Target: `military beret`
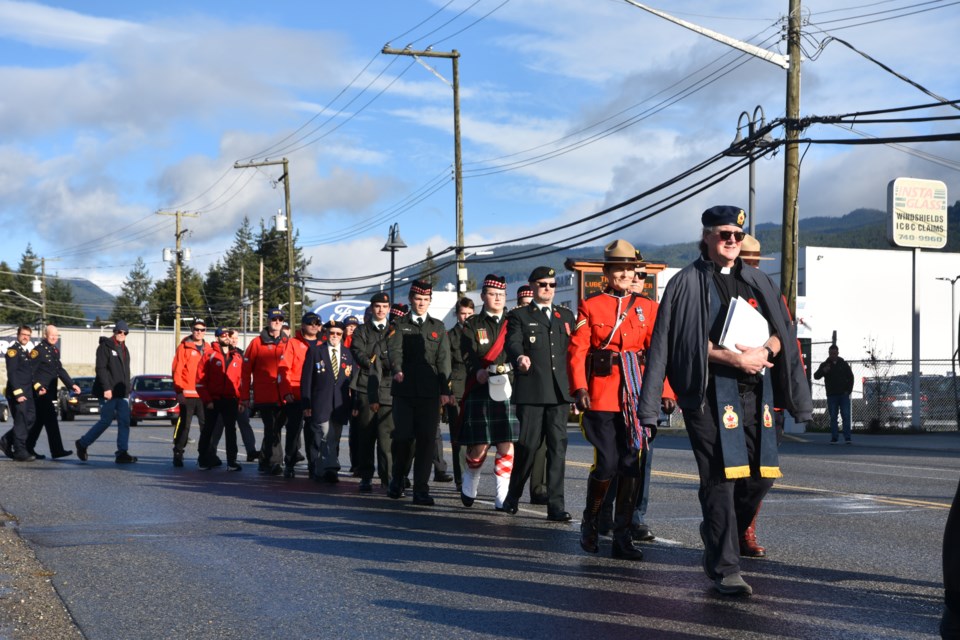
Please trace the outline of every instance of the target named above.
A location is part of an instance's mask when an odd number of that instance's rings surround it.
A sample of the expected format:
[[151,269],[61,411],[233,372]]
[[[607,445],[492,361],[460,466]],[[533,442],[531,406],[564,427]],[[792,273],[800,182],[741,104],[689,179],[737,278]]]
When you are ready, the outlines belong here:
[[371,304],[380,303],[389,303],[389,297],[386,293],[382,292],[378,292],[371,296],[370,301]]
[[746,214],[742,208],[732,206],[723,205],[712,207],[703,212],[701,219],[704,228],[714,227],[728,225],[734,225],[742,228],[746,218]]
[[545,278],[553,278],[557,275],[553,268],[545,266],[539,266],[532,271],[528,279],[529,282],[533,282]]

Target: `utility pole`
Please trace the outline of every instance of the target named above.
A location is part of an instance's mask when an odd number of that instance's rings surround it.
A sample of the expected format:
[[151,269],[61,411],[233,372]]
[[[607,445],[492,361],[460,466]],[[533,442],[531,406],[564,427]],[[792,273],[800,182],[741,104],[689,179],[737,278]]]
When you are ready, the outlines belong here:
[[[180,344],[181,314],[182,276],[182,265],[184,261],[184,253],[182,247],[182,237],[187,230],[182,229],[181,221],[182,217],[199,217],[199,214],[179,211],[169,212],[158,211],[158,215],[171,215],[175,217],[175,249],[173,257],[175,268],[175,307],[174,330],[175,346]],[[165,259],[167,259],[166,255],[169,250],[164,249]]]
[[788,55],[784,56],[735,39],[675,17],[632,0],[624,0],[629,4],[741,51],[781,67],[787,71],[786,94],[786,138],[785,142],[782,229],[781,288],[791,313],[796,316],[798,232],[799,155],[800,77],[802,56],[800,46],[801,0],[789,0],[788,31]]
[[796,306],[798,271],[798,219],[799,211],[798,202],[800,171],[799,154],[799,138],[801,58],[800,38],[801,16],[801,0],[789,0],[788,31],[787,37],[789,65],[786,84],[786,113],[782,229],[780,286],[791,314],[796,318]]
[[464,244],[463,198],[462,187],[462,166],[460,124],[459,85],[459,52],[455,49],[448,52],[438,52],[430,50],[417,51],[406,48],[401,50],[391,48],[387,44],[382,50],[383,54],[412,56],[443,81],[450,85],[443,76],[421,61],[419,57],[452,59],[453,82],[452,80],[454,121],[454,144],[455,158],[454,169],[456,208],[456,260],[458,287],[458,292],[462,295],[466,293],[467,272],[465,267]]
[[[287,157],[280,160],[249,163],[234,163],[235,169],[282,165],[283,173],[279,179],[284,185],[286,220],[288,275],[288,303],[292,313],[296,299],[295,288],[295,272],[293,238],[293,232],[290,189],[289,166]],[[291,327],[295,325],[291,321]]]
[[47,314],[46,309],[46,292],[47,288],[46,281],[46,271],[45,266],[47,261],[57,261],[61,258],[49,258],[41,257],[41,286],[40,290],[41,310],[41,325],[40,329],[41,335],[44,330],[46,323]]

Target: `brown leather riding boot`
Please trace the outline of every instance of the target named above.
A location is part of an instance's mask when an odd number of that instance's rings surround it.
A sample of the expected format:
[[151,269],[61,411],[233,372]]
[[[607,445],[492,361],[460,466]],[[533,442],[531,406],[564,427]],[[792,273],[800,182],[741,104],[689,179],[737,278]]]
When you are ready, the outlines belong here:
[[759,511],[759,507],[749,525],[741,536],[739,542],[740,555],[744,557],[760,558],[765,557],[765,548],[759,545],[757,541],[755,527],[756,529],[756,521]]
[[589,553],[598,553],[599,549],[598,532],[598,516],[605,496],[610,484],[611,480],[598,480],[589,475],[587,488],[586,505],[582,515],[580,546]]

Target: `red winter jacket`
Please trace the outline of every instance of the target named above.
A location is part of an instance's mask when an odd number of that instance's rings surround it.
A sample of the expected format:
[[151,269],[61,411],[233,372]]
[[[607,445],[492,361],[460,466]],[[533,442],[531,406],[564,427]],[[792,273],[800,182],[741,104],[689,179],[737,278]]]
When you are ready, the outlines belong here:
[[285,399],[287,395],[292,395],[297,402],[301,399],[300,383],[303,364],[310,346],[299,330],[296,337],[288,340],[280,359],[278,370],[280,397]]
[[243,367],[242,353],[232,348],[225,355],[219,345],[205,350],[202,360],[198,369],[196,389],[203,403],[208,404],[214,401],[225,399],[241,399],[241,382]]
[[181,341],[176,350],[172,365],[172,372],[175,390],[187,397],[198,397],[196,386],[199,365],[203,355],[212,347],[203,341],[196,342],[190,335]]
[[254,403],[259,404],[281,404],[281,399],[278,380],[280,359],[283,354],[288,338],[282,334],[275,338],[270,336],[268,331],[264,330],[261,335],[254,338],[245,350],[241,386],[241,400],[248,400],[250,392],[252,375],[252,383]]

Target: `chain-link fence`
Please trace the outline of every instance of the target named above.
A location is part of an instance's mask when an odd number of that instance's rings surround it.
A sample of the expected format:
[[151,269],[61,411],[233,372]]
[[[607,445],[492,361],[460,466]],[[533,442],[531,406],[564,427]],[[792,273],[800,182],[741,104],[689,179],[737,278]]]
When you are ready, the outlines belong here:
[[[851,397],[851,420],[853,429],[859,431],[894,431],[911,429],[913,420],[913,378],[911,361],[869,358],[862,360],[846,359],[854,374],[854,388]],[[958,429],[958,408],[960,404],[960,382],[952,374],[950,360],[922,360],[920,364],[920,429],[926,431],[952,431]],[[814,416],[812,423],[807,425],[808,430],[828,431],[830,427],[823,379],[812,381]],[[827,345],[814,345],[814,359],[809,365],[812,373],[827,356]]]

